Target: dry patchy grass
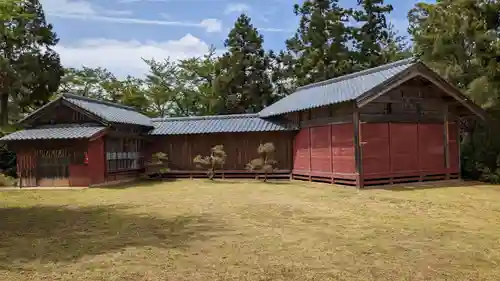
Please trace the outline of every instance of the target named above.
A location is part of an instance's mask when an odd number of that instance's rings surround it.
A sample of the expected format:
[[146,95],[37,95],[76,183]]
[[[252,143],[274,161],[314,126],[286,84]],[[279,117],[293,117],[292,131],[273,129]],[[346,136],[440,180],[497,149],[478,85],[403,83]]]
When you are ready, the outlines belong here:
[[500,188],[491,186],[448,186],[440,188],[429,188],[381,190],[361,190],[301,182],[265,184],[260,182],[228,181],[211,183],[202,180],[161,183],[126,188],[67,191],[48,190],[40,191],[0,191],[0,280],[270,280],[497,280],[500,275]]

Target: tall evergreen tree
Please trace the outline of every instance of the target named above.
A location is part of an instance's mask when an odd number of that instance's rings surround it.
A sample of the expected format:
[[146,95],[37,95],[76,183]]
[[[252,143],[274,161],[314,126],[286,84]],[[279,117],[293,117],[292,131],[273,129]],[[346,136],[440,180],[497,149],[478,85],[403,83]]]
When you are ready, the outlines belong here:
[[218,76],[215,83],[216,89],[222,96],[225,107],[221,113],[229,113],[258,112],[267,105],[273,102],[273,95],[271,79],[268,71],[269,65],[269,60],[263,48],[263,38],[251,23],[251,19],[246,15],[242,13],[237,19],[225,42],[225,46],[228,50],[219,61]]
[[52,25],[47,24],[42,7],[38,0],[5,0],[0,2],[0,34],[3,38],[0,46],[0,126],[7,125],[9,118],[9,102],[14,102],[23,111],[29,110],[33,106],[38,106],[48,101],[53,93],[57,90],[63,72],[58,55],[53,49],[59,40],[52,30]]
[[349,49],[349,44],[352,38],[352,29],[348,24],[352,11],[339,6],[338,0],[307,0],[301,5],[296,4],[294,7],[294,13],[300,17],[300,24],[294,36],[286,41],[287,48],[293,58],[291,62],[295,78],[298,86],[300,86],[328,79],[352,72],[353,66],[353,58]]
[[362,69],[374,67],[400,58],[399,53],[403,51],[401,44],[402,38],[398,37],[386,19],[386,15],[390,13],[393,9],[392,5],[385,5],[383,0],[358,0],[359,9],[353,12],[353,16],[359,27],[353,29],[354,41],[354,46],[356,51],[357,67]]

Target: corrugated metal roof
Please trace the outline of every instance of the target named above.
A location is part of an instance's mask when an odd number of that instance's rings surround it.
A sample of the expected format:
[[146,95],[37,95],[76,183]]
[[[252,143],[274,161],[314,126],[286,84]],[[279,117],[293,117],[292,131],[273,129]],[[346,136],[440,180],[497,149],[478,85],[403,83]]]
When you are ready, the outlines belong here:
[[71,103],[100,117],[109,122],[128,124],[132,124],[152,127],[153,125],[150,118],[138,112],[131,107],[126,106],[114,103],[97,100],[75,95],[69,94],[63,94],[63,99]]
[[87,138],[91,137],[96,134],[105,129],[105,127],[85,126],[70,126],[66,127],[51,127],[31,129],[22,130],[12,133],[0,138],[0,141],[25,140],[57,139],[76,139]]
[[152,120],[156,128],[149,135],[169,135],[192,134],[214,133],[231,132],[257,132],[294,130],[295,128],[279,121],[260,118],[257,114],[239,114],[235,115],[224,115],[212,116],[190,117],[166,118],[156,118]]
[[292,94],[267,107],[258,113],[260,117],[267,117],[292,112],[353,100],[409,68],[416,63],[413,59],[406,59],[374,68],[316,83],[299,88]]

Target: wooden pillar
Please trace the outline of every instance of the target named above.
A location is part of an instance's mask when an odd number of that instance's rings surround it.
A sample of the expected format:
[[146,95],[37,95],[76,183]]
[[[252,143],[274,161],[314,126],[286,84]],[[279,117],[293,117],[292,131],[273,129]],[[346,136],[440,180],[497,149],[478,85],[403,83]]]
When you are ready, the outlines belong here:
[[462,144],[461,134],[460,123],[458,118],[455,118],[455,119],[457,130],[456,142],[458,155],[458,179],[462,179],[461,172],[462,172],[461,153],[461,142]]
[[444,143],[444,158],[446,175],[445,177],[448,181],[449,177],[450,162],[449,139],[449,125],[448,110],[448,106],[446,103],[444,106],[443,115],[444,131],[443,129]]
[[356,179],[356,184],[357,188],[364,188],[364,181],[362,161],[361,131],[360,116],[359,109],[355,102],[353,113],[354,141],[355,157]]
[[309,146],[308,144],[309,156],[308,158],[309,162],[309,181],[312,181],[312,174],[311,176],[312,170],[312,146],[311,127],[310,127],[306,129],[308,130],[308,132]]
[[330,124],[329,127],[329,137],[328,135],[329,143],[329,157],[330,161],[331,179],[331,184],[333,184],[335,183],[334,170],[334,161],[333,148],[332,144],[333,138],[332,134],[333,132],[333,124]]

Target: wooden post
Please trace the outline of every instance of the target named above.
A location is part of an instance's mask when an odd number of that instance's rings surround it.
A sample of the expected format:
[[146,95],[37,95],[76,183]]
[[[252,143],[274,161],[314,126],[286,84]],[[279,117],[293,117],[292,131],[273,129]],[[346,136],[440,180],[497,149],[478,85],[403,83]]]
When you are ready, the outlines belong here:
[[354,107],[353,115],[354,139],[355,156],[356,178],[356,182],[357,188],[364,188],[364,180],[362,162],[361,132],[359,108],[355,102]]
[[312,170],[312,139],[311,135],[312,131],[310,126],[308,129],[307,127],[308,132],[309,144],[308,148],[309,152],[309,158],[308,156],[309,164],[309,181],[312,181],[312,174],[311,176]]
[[330,161],[331,177],[331,184],[333,184],[335,183],[334,176],[334,160],[332,143],[333,139],[332,135],[333,131],[333,124],[330,124],[329,127],[329,138],[328,136],[329,142],[329,157]]
[[393,172],[392,159],[392,154],[391,149],[392,151],[391,133],[391,122],[389,122],[387,123],[388,127],[388,146],[389,162],[389,170],[390,176],[389,183],[392,185],[394,182]]
[[461,134],[460,123],[458,118],[455,118],[455,119],[457,130],[456,142],[458,154],[458,179],[462,179],[461,172],[462,172],[461,153]]
[[443,118],[444,124],[444,157],[446,174],[445,179],[448,180],[449,178],[450,161],[449,148],[449,125],[448,110],[448,106],[446,103],[444,106]]
[[[289,165],[290,169],[290,180],[293,180],[293,173],[295,160],[296,146],[296,140],[295,140],[298,133],[289,133],[292,135],[291,148],[292,153],[290,158],[291,160],[291,164]],[[299,117],[300,119],[300,115],[299,113]]]

